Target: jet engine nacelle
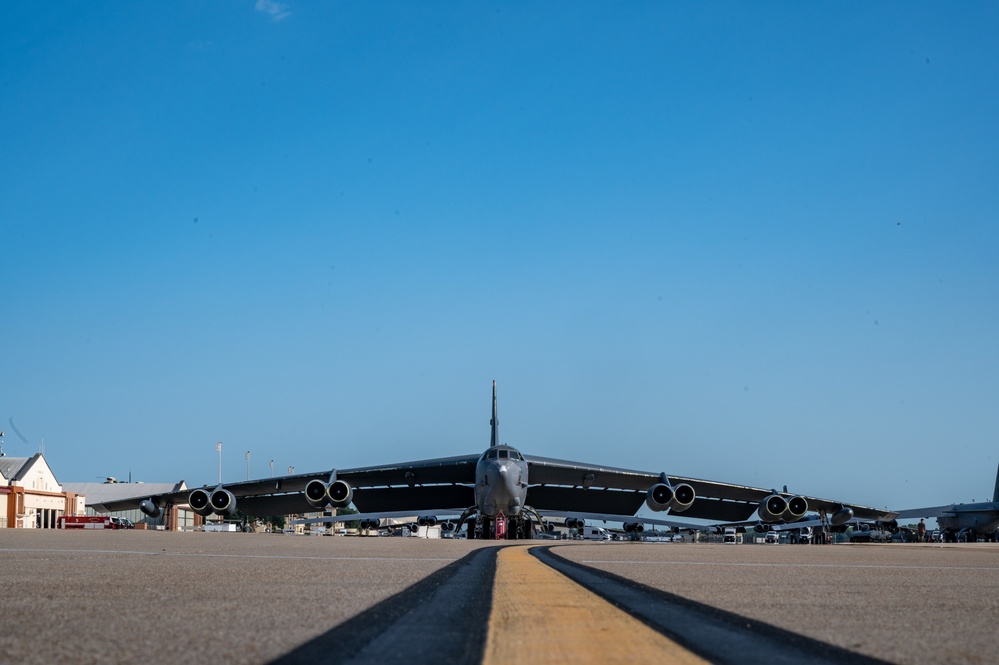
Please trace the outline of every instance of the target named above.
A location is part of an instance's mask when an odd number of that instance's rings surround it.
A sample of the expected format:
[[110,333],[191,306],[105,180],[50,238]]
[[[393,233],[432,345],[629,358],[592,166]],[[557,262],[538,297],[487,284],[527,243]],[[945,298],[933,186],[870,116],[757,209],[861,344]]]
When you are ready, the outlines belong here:
[[305,498],[310,505],[317,508],[321,508],[329,504],[335,507],[344,507],[349,505],[352,500],[352,488],[346,481],[340,480],[327,484],[318,479],[312,479],[305,487]]
[[441,523],[441,527],[442,531],[447,532],[452,532],[455,528],[455,524],[449,520]]
[[214,513],[221,516],[230,516],[234,514],[236,509],[236,497],[228,490],[220,488],[212,492],[210,496],[210,504]]
[[567,518],[565,521],[566,528],[571,529],[580,529],[584,527],[584,520],[577,518]]
[[763,522],[758,522],[753,528],[756,533],[765,533],[771,531],[771,525]]
[[850,508],[842,505],[838,510],[833,513],[830,518],[830,523],[833,525],[842,525],[854,518],[854,511]]
[[411,523],[407,525],[407,526],[411,533],[417,533],[419,528],[419,526],[415,523]]
[[139,507],[140,511],[146,515],[154,519],[160,517],[162,513],[160,507],[156,506],[151,500],[147,499],[140,502]]
[[787,500],[787,507],[782,517],[786,521],[791,522],[799,520],[804,516],[808,509],[808,504],[806,498],[799,496],[793,496]]
[[878,522],[879,525],[893,534],[899,533],[900,529],[897,520],[892,520],[888,521]]
[[188,504],[192,511],[201,516],[204,517],[212,514],[213,510],[210,499],[210,495],[208,491],[202,488],[199,488],[192,491],[188,497]]
[[317,508],[323,508],[328,503],[327,494],[327,485],[322,480],[314,479],[308,482],[305,488],[305,498],[310,505]]
[[775,493],[762,500],[757,512],[761,520],[765,522],[776,522],[784,518],[782,517],[788,509],[788,502],[778,494]]
[[371,529],[376,529],[379,525],[379,521],[375,519],[366,519],[360,521],[359,526],[362,530]]
[[652,510],[658,512],[671,509],[675,512],[682,512],[691,507],[696,496],[694,489],[688,484],[682,483],[672,487],[664,483],[658,483],[649,488],[646,499],[646,505]]
[[628,523],[623,523],[623,530],[627,533],[640,533],[644,532],[644,525],[639,522],[632,522]]
[[418,526],[424,526],[431,527],[437,525],[437,520],[436,516],[419,516],[417,522]]
[[555,526],[552,522],[545,520],[542,524],[542,530],[546,533],[553,533],[555,530]]

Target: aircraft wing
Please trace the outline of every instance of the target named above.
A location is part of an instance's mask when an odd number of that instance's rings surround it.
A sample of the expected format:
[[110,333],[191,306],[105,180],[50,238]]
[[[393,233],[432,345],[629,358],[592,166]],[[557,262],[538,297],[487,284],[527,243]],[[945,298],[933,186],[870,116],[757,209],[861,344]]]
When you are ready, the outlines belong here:
[[[467,507],[474,503],[475,465],[480,455],[476,454],[313,473],[289,475],[274,478],[225,483],[220,486],[235,496],[237,509],[246,515],[259,516],[312,512],[317,510],[305,500],[304,491],[309,481],[318,479],[326,482],[333,478],[346,481],[353,489],[353,505],[363,513],[405,510],[409,515],[435,510],[441,505]],[[117,511],[138,509],[141,501],[148,500],[159,506],[186,504],[191,491],[197,488],[191,488],[180,492],[138,496],[93,506],[96,510]],[[214,486],[204,486],[209,492]]]
[[643,515],[632,516],[572,511],[562,511],[538,510],[539,514],[543,517],[574,518],[596,521],[648,524],[658,526],[665,526],[677,529],[685,529],[701,531],[709,529],[711,525],[696,524],[680,520],[648,517]]
[[[356,513],[298,519],[291,522],[291,524],[307,524],[348,522],[366,520],[413,518],[418,517],[417,513],[411,510],[394,511],[371,513]],[[421,515],[431,515],[437,518],[441,522],[452,520],[456,521],[465,508],[439,508],[430,510],[420,511]]]
[[909,509],[898,511],[898,519],[907,519],[919,517],[922,518],[934,518],[944,516],[950,516],[956,514],[955,510],[955,504],[949,505],[923,508]]
[[[594,465],[562,460],[524,455],[528,463],[530,485],[526,503],[538,510],[578,511],[633,516],[645,502],[647,489],[659,482],[667,482],[673,486],[683,483],[691,485],[697,495],[692,506],[681,513],[683,518],[702,519],[721,522],[742,522],[750,519],[762,501],[773,494],[774,490],[680,476]],[[893,512],[831,500],[805,496],[809,510],[831,513],[843,507],[852,509],[856,518],[887,521],[896,517]],[[787,499],[795,494],[776,492]]]

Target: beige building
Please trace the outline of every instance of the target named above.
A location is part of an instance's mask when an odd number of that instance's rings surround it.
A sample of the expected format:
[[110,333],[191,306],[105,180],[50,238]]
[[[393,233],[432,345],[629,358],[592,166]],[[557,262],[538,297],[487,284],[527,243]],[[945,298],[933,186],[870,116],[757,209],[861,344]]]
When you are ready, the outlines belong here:
[[28,458],[0,456],[0,528],[56,528],[58,517],[65,515],[81,515],[85,513],[85,498],[73,492],[67,492],[58,481],[41,453]]

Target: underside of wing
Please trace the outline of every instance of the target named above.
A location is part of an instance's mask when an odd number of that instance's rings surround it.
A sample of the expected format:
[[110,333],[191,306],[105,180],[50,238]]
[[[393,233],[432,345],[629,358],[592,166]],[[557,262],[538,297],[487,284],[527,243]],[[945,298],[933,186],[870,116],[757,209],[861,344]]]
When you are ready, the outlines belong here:
[[[443,505],[469,506],[473,501],[475,465],[478,454],[392,464],[285,476],[228,483],[176,492],[132,497],[95,506],[96,510],[117,511],[139,509],[145,511],[172,505],[191,504],[195,492],[201,492],[207,500],[199,514],[210,515],[217,496],[224,500],[225,510],[214,510],[218,514],[232,515],[237,510],[248,516],[260,517],[308,512],[322,509],[327,503],[321,492],[335,480],[341,483],[343,506],[352,503],[361,511],[401,510],[421,510]],[[305,489],[318,481],[320,496],[309,501]],[[199,506],[191,506],[198,513]]]
[[898,511],[898,519],[907,519],[920,517],[925,518],[933,518],[945,516],[951,516],[955,514],[954,509],[956,505],[951,505],[931,507],[902,510]]
[[[721,522],[739,522],[748,520],[755,514],[769,522],[793,521],[802,517],[806,509],[870,520],[891,520],[896,513],[857,505],[736,484],[546,458],[524,455],[529,465],[528,505],[540,510],[576,511],[633,516],[644,503],[657,511],[667,510],[686,519],[700,519]],[[657,505],[652,499],[657,487],[687,487],[694,496],[693,501]],[[768,512],[768,506],[777,512]]]
[[569,518],[608,522],[637,523],[670,527],[676,529],[705,530],[704,524],[697,524],[676,519],[650,517],[642,515],[636,516],[631,516],[611,513],[549,510],[540,510],[539,514],[543,517]]

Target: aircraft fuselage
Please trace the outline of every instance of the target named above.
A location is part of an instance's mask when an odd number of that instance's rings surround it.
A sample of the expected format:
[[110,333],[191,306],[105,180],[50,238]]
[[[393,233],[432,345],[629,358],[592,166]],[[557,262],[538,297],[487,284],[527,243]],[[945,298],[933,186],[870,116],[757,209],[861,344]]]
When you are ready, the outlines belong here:
[[506,517],[518,517],[525,505],[528,483],[528,466],[522,455],[514,448],[504,445],[488,447],[476,464],[475,503],[480,515],[489,518],[495,518],[501,510]]
[[951,515],[944,515],[937,517],[937,522],[940,528],[953,532],[965,531],[969,530],[981,534],[989,533],[999,527],[999,505],[991,503],[983,504],[967,504],[955,506]]

